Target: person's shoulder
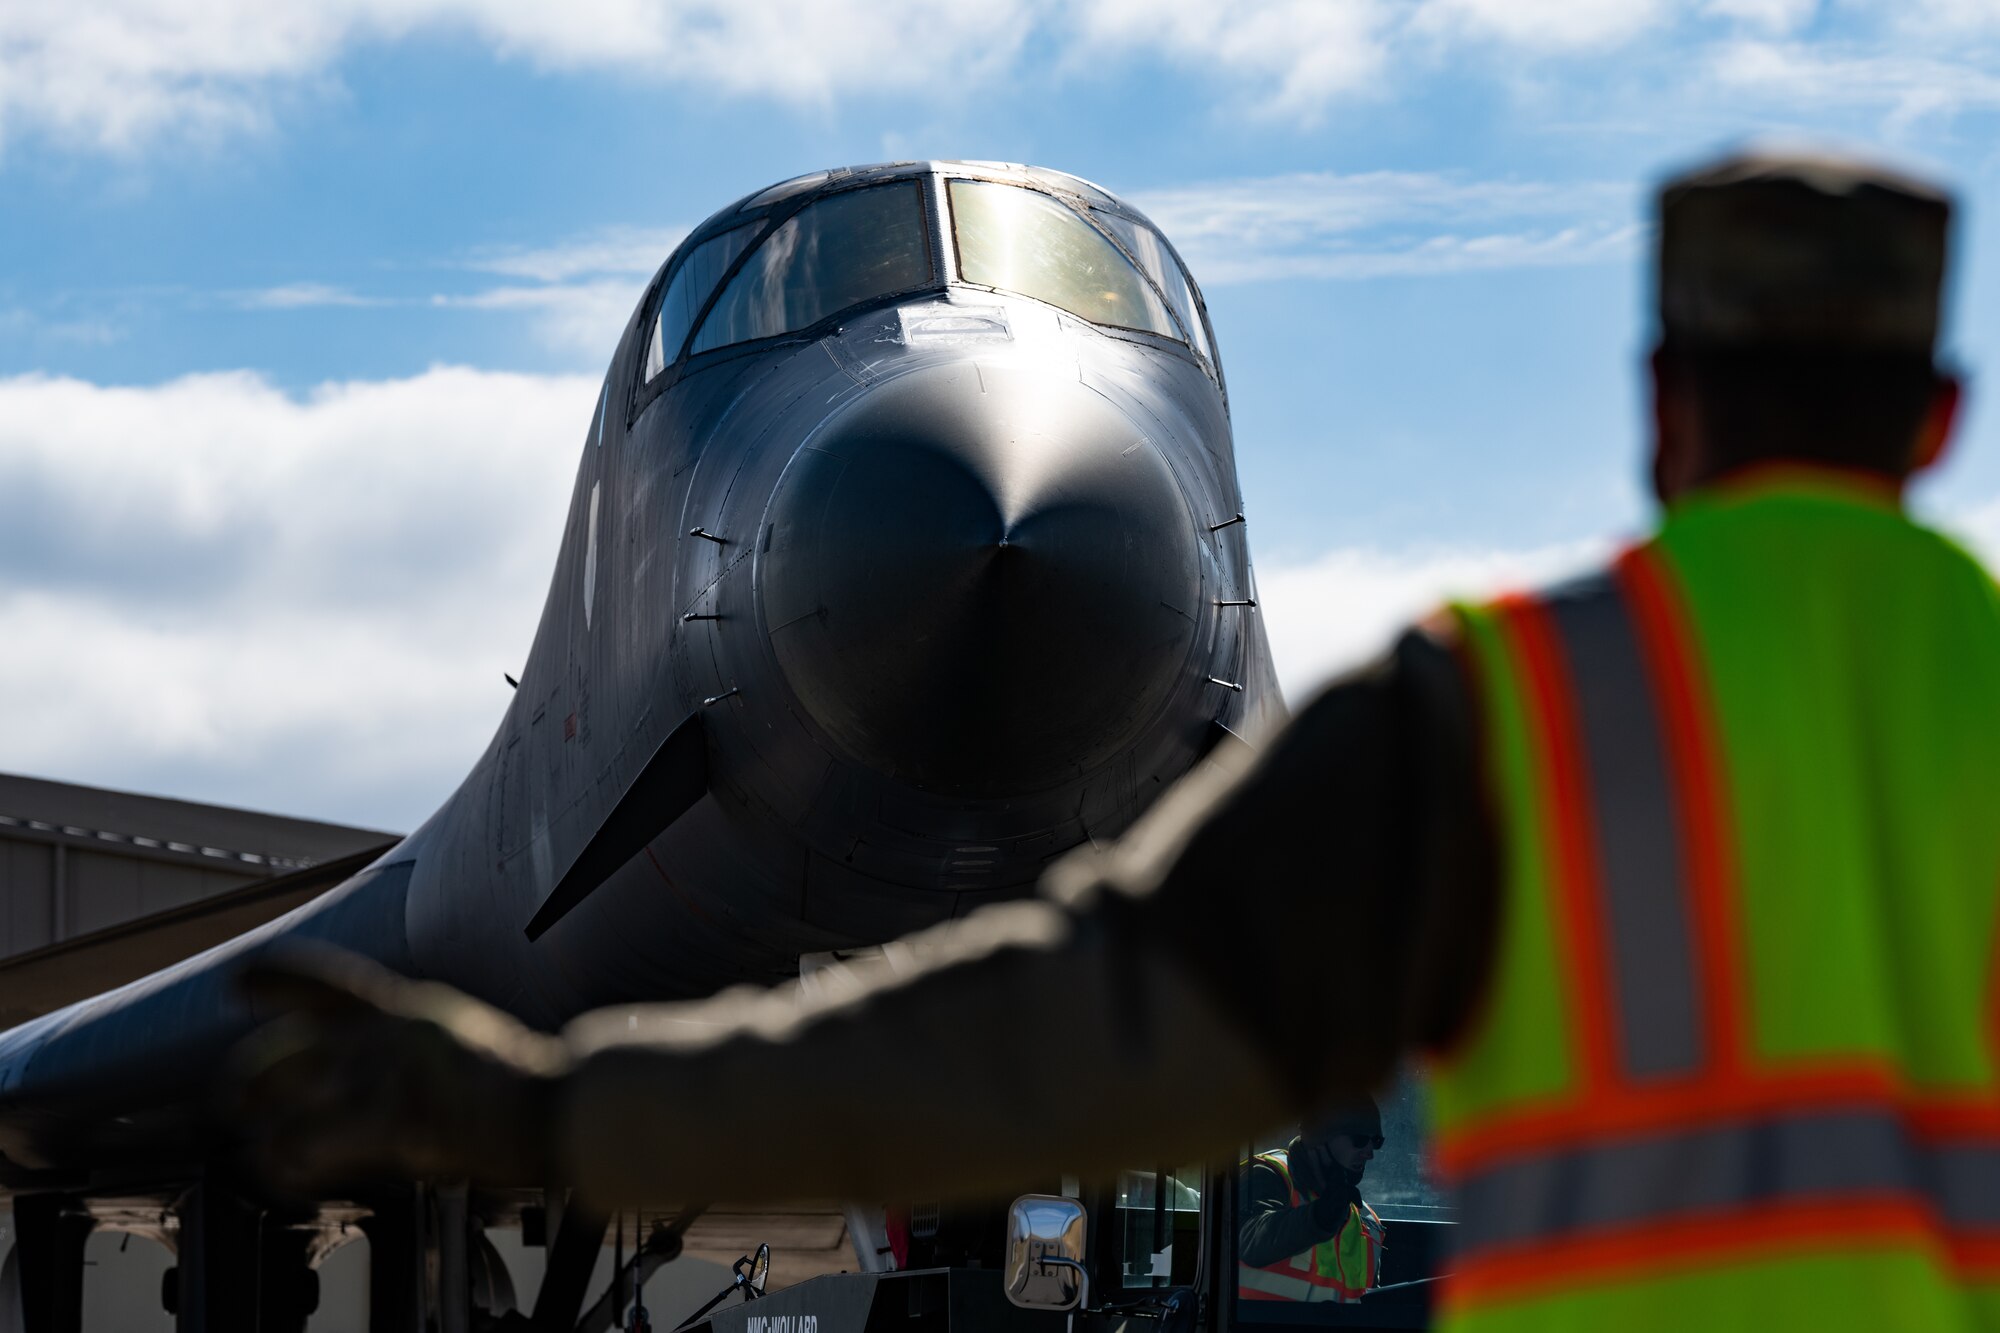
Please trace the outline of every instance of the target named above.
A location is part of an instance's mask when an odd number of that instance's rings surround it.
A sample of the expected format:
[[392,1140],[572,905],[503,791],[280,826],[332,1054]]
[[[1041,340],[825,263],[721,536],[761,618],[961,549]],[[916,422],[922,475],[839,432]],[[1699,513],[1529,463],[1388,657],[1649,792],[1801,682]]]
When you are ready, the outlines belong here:
[[1371,716],[1415,698],[1420,707],[1424,696],[1463,689],[1464,675],[1459,663],[1461,633],[1455,614],[1444,609],[1404,629],[1393,641],[1369,657],[1327,679],[1300,707],[1286,731],[1291,740],[1321,732],[1345,733],[1351,729],[1358,710]]
[[1240,1164],[1240,1187],[1247,1196],[1263,1199],[1289,1199],[1290,1189],[1286,1175],[1272,1161],[1260,1155],[1251,1157]]

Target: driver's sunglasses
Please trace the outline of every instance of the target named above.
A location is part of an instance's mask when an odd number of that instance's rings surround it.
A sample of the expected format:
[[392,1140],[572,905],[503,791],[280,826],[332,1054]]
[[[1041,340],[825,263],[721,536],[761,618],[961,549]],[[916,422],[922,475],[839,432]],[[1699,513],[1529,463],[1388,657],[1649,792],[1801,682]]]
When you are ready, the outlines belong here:
[[1386,1141],[1383,1136],[1377,1135],[1375,1136],[1350,1136],[1358,1147],[1365,1147],[1377,1152],[1382,1149]]

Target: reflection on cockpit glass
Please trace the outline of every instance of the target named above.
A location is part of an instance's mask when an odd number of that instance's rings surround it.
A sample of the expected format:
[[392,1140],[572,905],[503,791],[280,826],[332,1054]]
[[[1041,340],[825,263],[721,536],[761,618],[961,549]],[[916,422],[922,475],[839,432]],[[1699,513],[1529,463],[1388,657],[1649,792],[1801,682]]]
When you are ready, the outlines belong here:
[[1212,363],[1213,357],[1190,281],[1160,235],[1149,226],[1112,213],[1097,212],[1093,215],[1118,239],[1165,296],[1190,345]]
[[915,180],[833,194],[816,200],[772,232],[736,273],[707,316],[690,350],[694,353],[805,328],[860,301],[926,286],[935,275],[920,186]]
[[745,224],[710,238],[690,252],[674,275],[662,297],[649,350],[646,377],[650,379],[662,371],[669,360],[677,357],[695,318],[724,273],[762,227],[761,221]]
[[[1420,1087],[1405,1076],[1376,1098],[1357,1098],[1267,1137],[1245,1154],[1236,1171],[1236,1268],[1241,1322],[1351,1322],[1338,1308],[1366,1301],[1380,1319],[1427,1298],[1449,1212],[1426,1167]],[[1308,1317],[1308,1307],[1325,1313]]]
[[1052,304],[1095,323],[1137,329],[1179,339],[1180,335],[1159,296],[1119,250],[1078,214],[1053,198],[1017,186],[954,179],[949,186],[960,273],[964,281],[1017,293]]
[[793,196],[815,187],[827,180],[832,173],[822,170],[798,176],[771,186],[745,201],[741,207],[745,210],[755,209]]

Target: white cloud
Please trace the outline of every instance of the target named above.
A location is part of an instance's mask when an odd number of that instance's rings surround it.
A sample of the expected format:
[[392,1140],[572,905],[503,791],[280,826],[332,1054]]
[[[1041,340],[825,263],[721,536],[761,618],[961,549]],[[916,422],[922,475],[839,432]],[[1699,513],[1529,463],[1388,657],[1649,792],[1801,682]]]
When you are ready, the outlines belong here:
[[[1609,537],[1536,547],[1484,549],[1434,545],[1395,549],[1374,546],[1337,549],[1304,561],[1258,564],[1259,601],[1284,691],[1295,706],[1332,675],[1364,663],[1389,646],[1400,631],[1452,600],[1483,600],[1508,591],[1544,587],[1604,563],[1618,545]],[[1956,536],[1991,569],[2000,569],[2000,497],[1978,504],[1925,516],[1924,520]]]
[[1070,6],[1072,23],[1082,38],[1079,64],[1096,55],[1146,51],[1249,90],[1248,100],[1262,111],[1312,119],[1337,97],[1376,91],[1388,59],[1395,9],[1381,0],[1251,0],[1226,6],[1205,0],[1087,0]]
[[[274,105],[332,81],[349,51],[423,36],[464,42],[537,71],[599,71],[812,107],[843,97],[914,93],[943,101],[1024,73],[1053,54],[1057,78],[1100,79],[1107,64],[1139,57],[1162,61],[1181,79],[1219,95],[1226,105],[1310,122],[1346,99],[1392,96],[1416,74],[1442,70],[1513,79],[1538,60],[1590,58],[1619,48],[1669,51],[1677,67],[1698,61],[1705,44],[1739,35],[1796,35],[1819,13],[1816,0],[1269,0],[986,0],[979,4],[924,0],[586,0],[561,5],[499,0],[93,0],[87,4],[0,0],[0,132],[50,134],[65,142],[128,151],[163,133],[236,132],[269,124]],[[2000,7],[1991,0],[1850,0],[1835,10],[1859,30],[1891,34],[1886,54],[1951,60],[1959,37],[2000,31]]]
[[1702,11],[1713,16],[1741,21],[1749,26],[1771,33],[1788,33],[1796,31],[1816,16],[1820,8],[1819,0],[1705,0]]
[[578,456],[598,392],[596,380],[436,369],[411,379],[326,385],[297,398],[249,374],[199,375],[148,388],[110,388],[46,377],[0,378],[0,643],[0,692],[11,698],[6,767],[389,827],[408,826],[445,795],[486,742],[507,701],[502,670],[519,671],[544,597]]
[[1606,539],[1515,550],[1427,547],[1399,550],[1370,547],[1337,549],[1305,562],[1258,567],[1259,613],[1264,619],[1286,698],[1296,705],[1317,685],[1339,671],[1360,664],[1389,645],[1399,631],[1452,599],[1481,599],[1506,590],[1540,586],[1585,569],[1609,556],[1613,545]]
[[1382,171],[1352,174],[1312,173],[1208,183],[1136,194],[1133,201],[1167,232],[1205,285],[1278,277],[1350,278],[1598,262],[1627,258],[1641,235],[1636,186],[1611,183],[1555,184],[1509,180],[1471,180],[1445,174]]
[[115,321],[99,317],[53,319],[23,307],[0,307],[0,335],[29,338],[53,342],[92,346],[103,346],[121,341],[126,335],[126,329]]
[[1978,556],[1989,570],[2000,570],[2000,497],[1979,504],[1928,517],[1928,521],[1952,535]]
[[384,298],[364,296],[344,288],[322,283],[300,282],[236,294],[236,301],[245,308],[281,310],[330,307],[366,307],[390,303]]
[[551,350],[589,364],[608,358],[648,280],[686,235],[686,227],[655,228],[614,225],[547,246],[494,249],[466,258],[465,267],[523,280],[518,283],[470,293],[433,295],[431,305],[448,308],[519,312],[529,315],[537,337]]
[[1962,35],[1990,35],[2000,28],[2000,3],[1995,0],[1875,0],[1876,4],[1904,30]]
[[467,292],[399,296],[359,293],[342,286],[310,281],[230,294],[226,299],[243,309],[277,311],[429,305],[434,308],[508,312],[526,317],[536,339],[566,362],[594,366],[609,357],[650,275],[686,234],[686,228],[616,227],[545,247],[497,249],[467,257],[454,266],[521,279],[518,283]]
[[1946,57],[1919,53],[1875,53],[1786,42],[1742,41],[1718,49],[1711,68],[1714,80],[1732,94],[1766,104],[1797,108],[1843,107],[1885,111],[1891,132],[1898,132],[1926,116],[1953,114],[1966,109],[2000,107],[2000,75],[1981,66]]
[[981,4],[940,4],[925,0],[800,0],[755,4],[726,0],[576,0],[560,5],[497,0],[98,0],[82,5],[0,0],[0,126],[36,125],[65,139],[115,149],[131,148],[161,130],[241,129],[263,124],[273,94],[322,75],[354,46],[434,33],[469,38],[504,58],[545,70],[619,69],[646,77],[818,104],[853,90],[950,89],[1012,61],[1042,0],[989,0]]
[[467,266],[502,275],[548,283],[601,275],[650,276],[686,235],[687,227],[643,228],[611,227],[552,246],[496,250],[473,256]]
[[1634,223],[1622,225],[1598,224],[1548,231],[1514,232],[1430,237],[1402,248],[1291,257],[1273,256],[1256,263],[1247,259],[1221,265],[1223,280],[1290,276],[1340,279],[1391,276],[1422,276],[1493,269],[1560,266],[1625,260],[1634,254],[1645,228]]
[[1592,0],[1580,4],[1572,0],[1423,0],[1412,22],[1416,31],[1465,38],[1495,38],[1523,47],[1558,51],[1602,47],[1626,42],[1671,19],[1677,6],[1672,0]]
[[644,280],[607,279],[598,281],[495,288],[463,295],[435,295],[430,302],[437,307],[527,313],[536,336],[552,351],[589,365],[608,361],[643,290]]

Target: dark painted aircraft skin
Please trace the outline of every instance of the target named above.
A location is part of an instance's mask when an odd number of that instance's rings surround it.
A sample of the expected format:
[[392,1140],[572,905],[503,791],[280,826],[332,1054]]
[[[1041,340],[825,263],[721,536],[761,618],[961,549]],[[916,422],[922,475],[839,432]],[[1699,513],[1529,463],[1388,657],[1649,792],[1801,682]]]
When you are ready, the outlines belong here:
[[[1138,214],[1097,187],[1055,172],[993,164],[919,163],[829,172],[757,194],[697,227],[655,278],[623,334],[587,436],[551,591],[517,690],[489,747],[442,809],[372,867],[289,916],[154,976],[0,1034],[0,1185],[24,1190],[168,1169],[224,1051],[252,1024],[229,979],[246,952],[290,936],[332,941],[410,975],[445,980],[545,1028],[605,1004],[702,996],[730,983],[796,977],[800,954],[882,941],[1030,889],[1047,863],[1084,841],[1112,837],[1229,733],[1253,732],[1281,709],[1247,555],[1224,387],[1206,328],[1162,334],[1096,324],[1056,305],[964,280],[948,181],[994,181],[1128,231]],[[704,240],[754,222],[760,240],[822,200],[889,183],[921,195],[928,278],[845,305],[799,330],[685,355],[652,347],[661,292]],[[713,290],[761,253],[752,242]],[[1182,322],[1206,324],[1190,287]]]

